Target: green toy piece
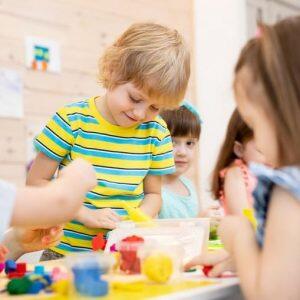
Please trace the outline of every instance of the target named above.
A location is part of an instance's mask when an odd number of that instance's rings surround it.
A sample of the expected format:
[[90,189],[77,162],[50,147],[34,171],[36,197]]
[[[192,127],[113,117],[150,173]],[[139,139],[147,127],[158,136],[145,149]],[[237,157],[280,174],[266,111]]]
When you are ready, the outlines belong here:
[[10,295],[17,295],[26,294],[29,290],[32,284],[32,280],[31,282],[27,277],[22,277],[24,278],[20,278],[12,279],[7,285],[7,290]]

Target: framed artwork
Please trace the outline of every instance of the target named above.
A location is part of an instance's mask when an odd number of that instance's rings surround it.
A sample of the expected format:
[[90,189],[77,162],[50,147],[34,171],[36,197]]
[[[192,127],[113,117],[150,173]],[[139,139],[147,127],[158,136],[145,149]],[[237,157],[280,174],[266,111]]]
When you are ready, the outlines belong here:
[[26,67],[35,70],[54,72],[58,73],[61,69],[60,60],[60,48],[58,43],[54,41],[50,40],[42,39],[35,37],[26,37]]

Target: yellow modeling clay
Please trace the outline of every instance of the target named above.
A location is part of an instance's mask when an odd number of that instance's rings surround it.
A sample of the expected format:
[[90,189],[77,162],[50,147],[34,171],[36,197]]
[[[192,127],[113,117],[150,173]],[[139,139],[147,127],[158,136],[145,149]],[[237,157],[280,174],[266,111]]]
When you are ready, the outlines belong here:
[[243,215],[249,220],[252,225],[253,225],[254,229],[256,229],[257,225],[257,221],[254,215],[254,213],[253,209],[249,209],[250,208],[246,209],[243,209]]
[[124,201],[123,202],[123,207],[127,212],[130,219],[135,222],[149,222],[153,220],[149,217],[149,216],[144,213],[138,208],[134,208],[130,206]]
[[149,255],[144,261],[142,265],[142,272],[151,280],[158,283],[163,283],[167,282],[173,273],[173,262],[171,257],[163,253],[157,253],[155,254]]

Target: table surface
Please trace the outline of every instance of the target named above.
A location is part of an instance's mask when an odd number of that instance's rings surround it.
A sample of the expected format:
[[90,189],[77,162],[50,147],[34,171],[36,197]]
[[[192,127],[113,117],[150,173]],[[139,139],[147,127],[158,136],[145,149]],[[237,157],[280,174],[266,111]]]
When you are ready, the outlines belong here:
[[[165,295],[160,296],[152,297],[152,299],[161,300],[175,300],[198,299],[201,297],[201,300],[228,299],[235,300],[239,300],[243,299],[239,287],[239,282],[237,278],[231,278],[211,279],[203,277],[201,270],[191,273],[184,273],[183,278],[185,279],[194,281],[198,283],[203,282],[204,286],[191,288]],[[0,299],[13,299],[11,298],[20,299],[49,299],[53,298],[53,294],[26,295],[18,296],[10,296],[5,293],[0,293]],[[64,263],[60,260],[58,261],[44,262],[43,265],[45,265],[46,271],[51,271],[52,267],[58,266],[64,268]],[[8,280],[3,272],[0,276],[0,290],[4,289]],[[113,295],[109,297],[99,298],[100,299],[120,299],[120,291],[117,297],[112,297]],[[29,265],[29,270],[33,269],[35,265]],[[130,300],[135,297],[130,298],[128,292],[126,298]],[[122,280],[122,276],[119,275],[117,281]],[[124,277],[123,275],[123,279],[127,282],[128,276]],[[212,283],[207,285],[206,286],[205,282]],[[74,299],[73,297],[69,297],[69,299]],[[113,277],[114,279],[117,277]]]

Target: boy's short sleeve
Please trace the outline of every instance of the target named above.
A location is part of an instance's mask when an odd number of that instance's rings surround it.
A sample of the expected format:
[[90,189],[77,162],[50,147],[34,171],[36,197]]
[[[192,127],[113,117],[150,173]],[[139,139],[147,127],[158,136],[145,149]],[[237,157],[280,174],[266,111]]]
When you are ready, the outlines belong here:
[[0,226],[0,242],[3,238],[3,236],[5,232],[8,228],[10,224],[11,218],[13,211],[15,200],[16,194],[16,190],[15,186],[6,182],[2,180],[0,180],[0,221],[1,219]]
[[175,167],[174,163],[173,150],[172,141],[168,130],[166,130],[166,132],[158,139],[156,141],[154,145],[154,149],[152,155],[152,160],[148,174],[149,175],[162,175],[171,174],[175,172]]
[[43,153],[50,158],[58,162],[61,162],[65,156],[69,153],[73,145],[75,139],[74,134],[72,130],[70,121],[67,114],[67,107],[66,107],[59,110],[50,120],[44,128],[42,132],[37,137],[34,144],[37,150]]

